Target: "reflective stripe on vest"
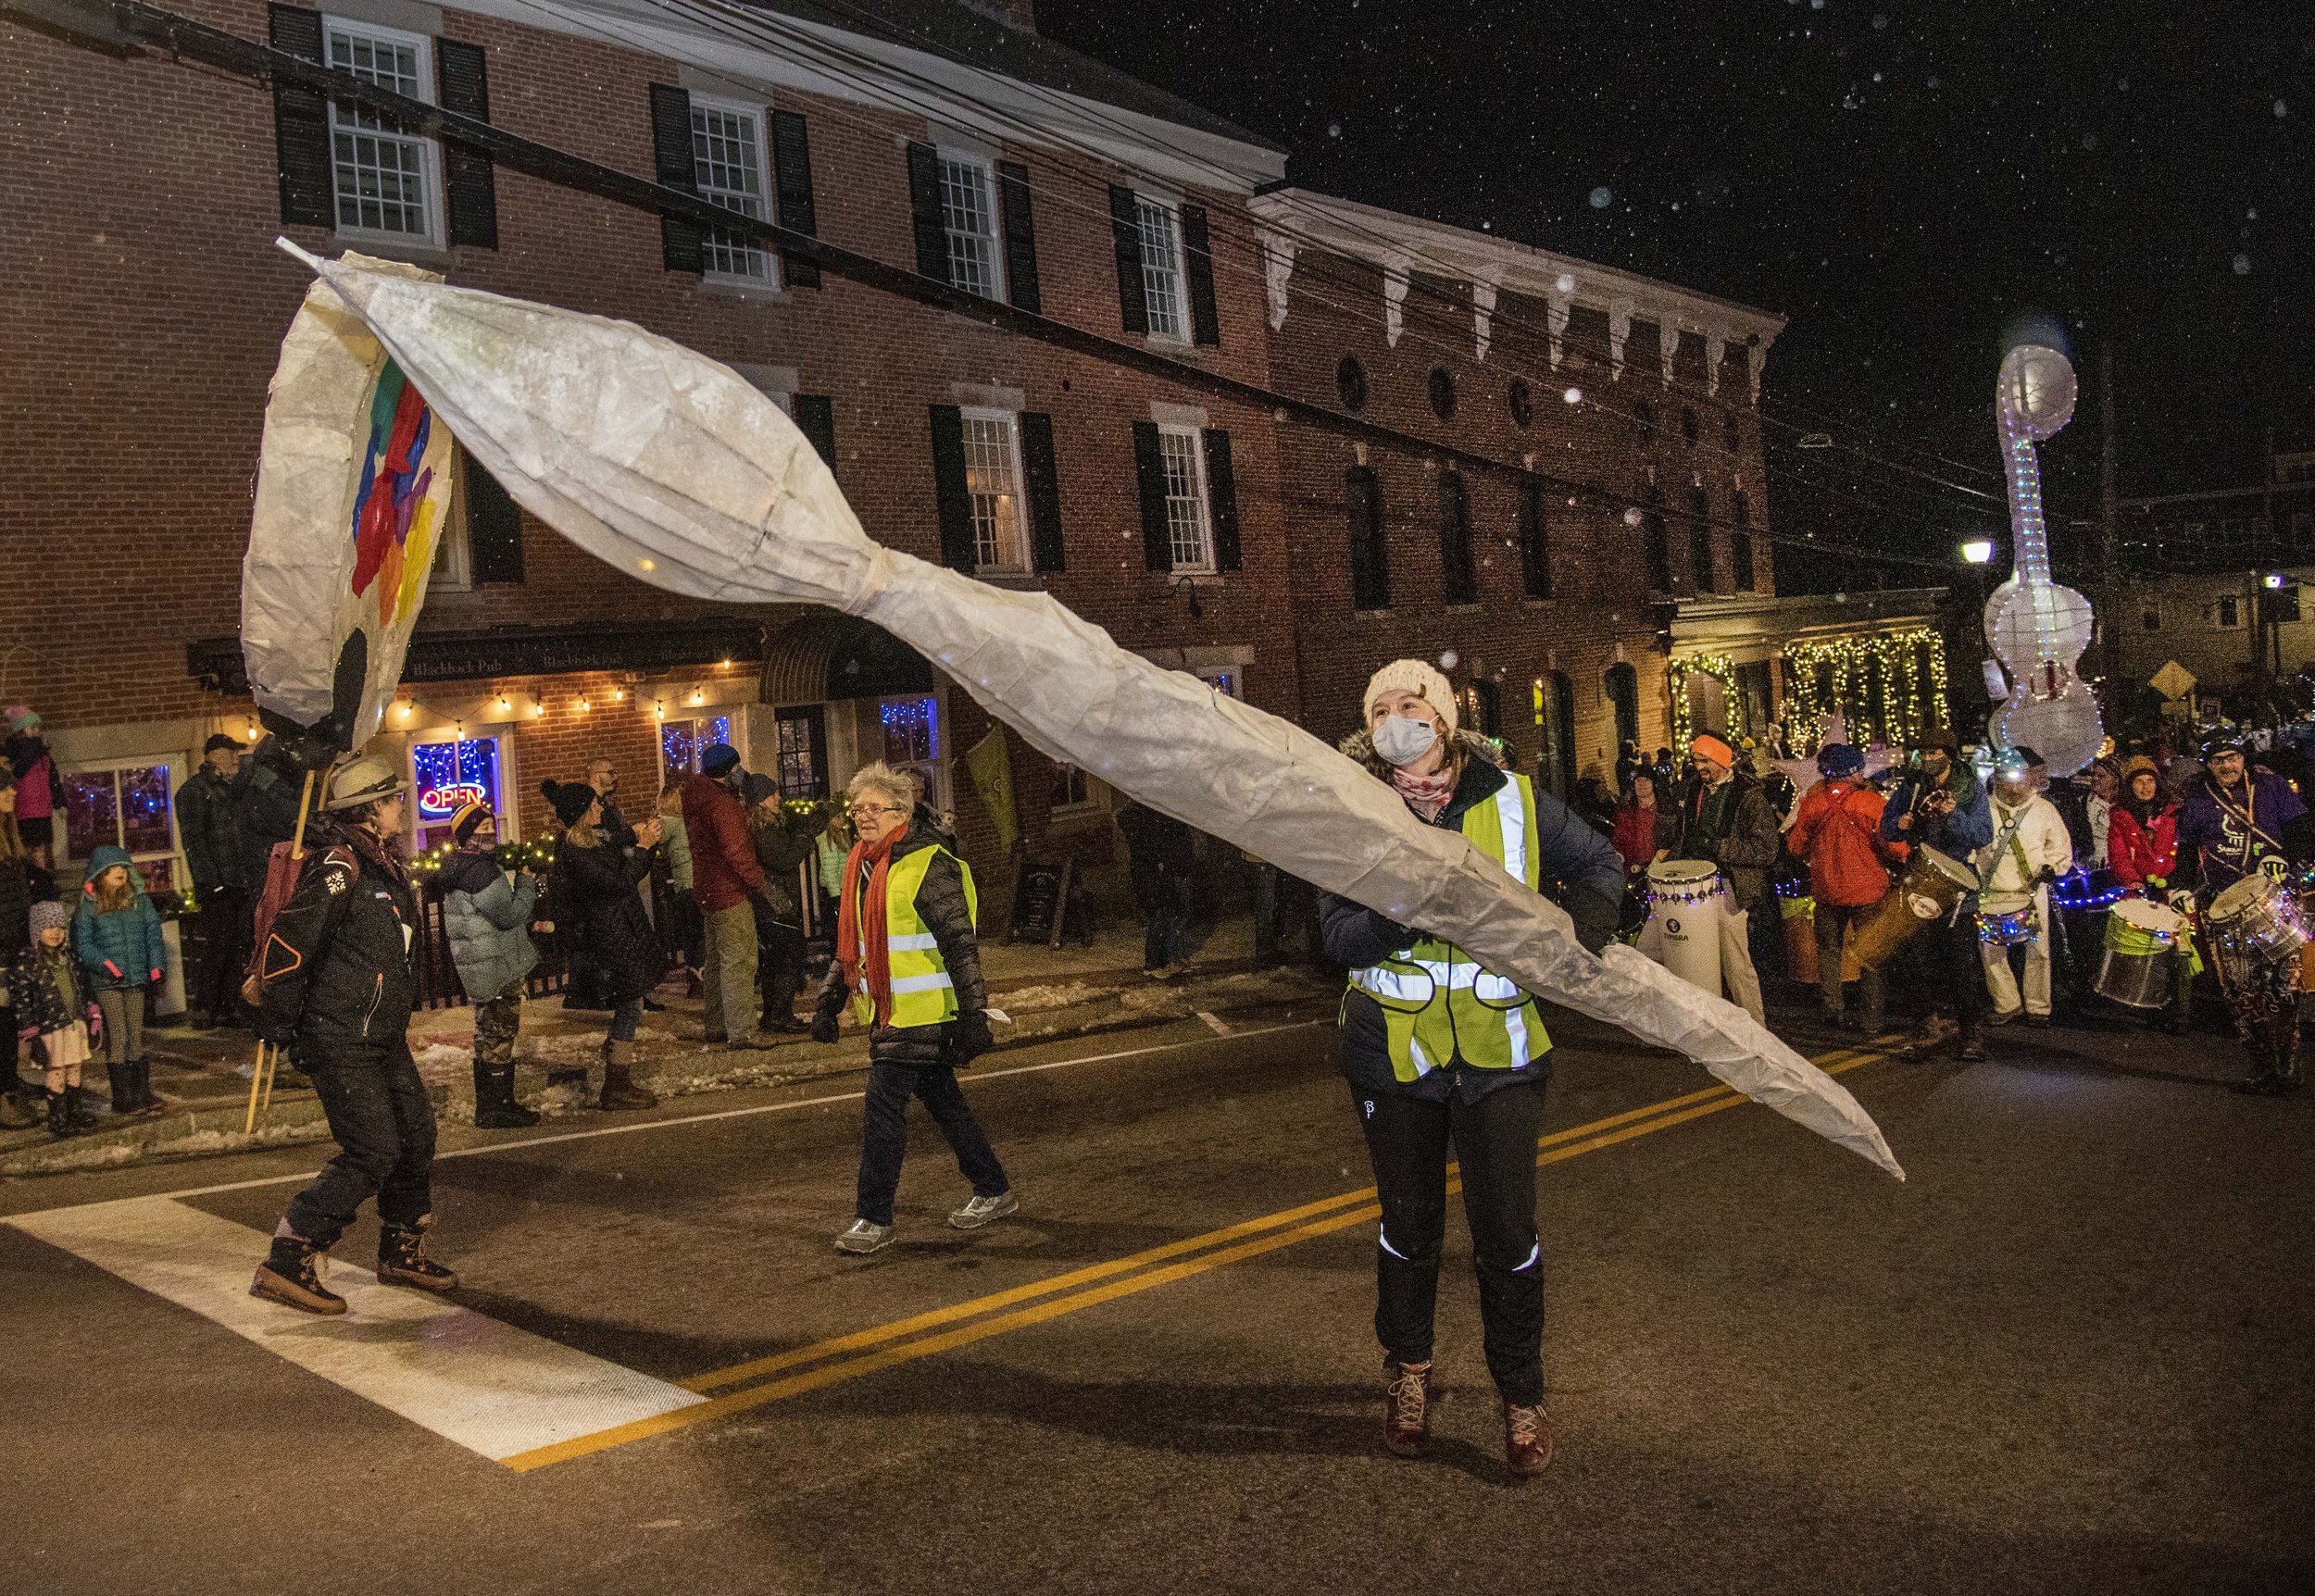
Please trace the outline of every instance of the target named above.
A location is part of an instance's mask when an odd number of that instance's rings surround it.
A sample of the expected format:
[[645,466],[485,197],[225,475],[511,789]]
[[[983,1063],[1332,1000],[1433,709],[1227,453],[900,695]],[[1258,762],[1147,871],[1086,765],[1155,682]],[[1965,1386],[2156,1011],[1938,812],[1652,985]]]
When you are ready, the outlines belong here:
[[[892,1011],[889,1022],[894,1027],[930,1026],[955,1018],[958,1011],[952,979],[938,950],[937,941],[918,912],[916,899],[934,856],[957,857],[936,844],[906,854],[890,863],[886,882],[886,948],[891,977]],[[969,912],[977,930],[977,893],[970,867],[958,859]],[[854,1013],[863,1025],[873,1023],[873,1004],[864,990],[854,994]],[[850,886],[857,898],[865,897],[865,881],[856,879]],[[862,904],[858,919],[867,920]]]
[[[1516,984],[1484,968],[1456,944],[1422,935],[1409,947],[1372,966],[1349,972],[1350,985],[1372,997],[1384,1012],[1390,1054],[1397,1079],[1412,1081],[1456,1058],[1480,1068],[1512,1068],[1527,1064],[1550,1049],[1549,1036],[1533,1002]],[[1475,804],[1460,817],[1465,839],[1533,890],[1540,883],[1533,844],[1535,816],[1533,790],[1526,777],[1509,774],[1490,801]]]

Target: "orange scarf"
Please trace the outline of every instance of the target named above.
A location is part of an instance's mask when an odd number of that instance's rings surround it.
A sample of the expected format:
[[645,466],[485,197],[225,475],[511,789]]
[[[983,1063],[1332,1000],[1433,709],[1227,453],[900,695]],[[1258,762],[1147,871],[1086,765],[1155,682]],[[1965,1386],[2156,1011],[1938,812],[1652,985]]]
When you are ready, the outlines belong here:
[[[865,990],[873,1002],[876,1024],[888,1025],[892,1008],[887,911],[889,860],[895,845],[908,833],[906,819],[874,845],[857,841],[845,857],[842,878],[844,889],[840,899],[836,957],[849,987],[855,993]],[[864,895],[858,882],[864,865],[873,867]]]

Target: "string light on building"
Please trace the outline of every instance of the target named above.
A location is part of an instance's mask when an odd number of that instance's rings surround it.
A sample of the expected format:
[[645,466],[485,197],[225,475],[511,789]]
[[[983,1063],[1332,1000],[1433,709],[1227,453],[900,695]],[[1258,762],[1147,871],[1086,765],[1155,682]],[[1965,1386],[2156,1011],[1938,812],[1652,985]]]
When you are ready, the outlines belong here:
[[[1738,703],[1737,665],[1731,655],[1718,654],[1693,655],[1671,661],[1667,668],[1671,702],[1674,747],[1684,752],[1696,732],[1692,705],[1685,687],[1689,678],[1698,674],[1706,675],[1721,684],[1725,704]],[[1540,711],[1541,680],[1537,684],[1537,700]]]
[[1846,735],[1854,742],[1908,743],[1925,723],[1945,721],[1947,700],[1947,668],[1943,639],[1933,629],[1916,628],[1871,636],[1790,642],[1782,651],[1787,667],[1783,722],[1798,735],[1811,731],[1822,717],[1837,707],[1844,713]]

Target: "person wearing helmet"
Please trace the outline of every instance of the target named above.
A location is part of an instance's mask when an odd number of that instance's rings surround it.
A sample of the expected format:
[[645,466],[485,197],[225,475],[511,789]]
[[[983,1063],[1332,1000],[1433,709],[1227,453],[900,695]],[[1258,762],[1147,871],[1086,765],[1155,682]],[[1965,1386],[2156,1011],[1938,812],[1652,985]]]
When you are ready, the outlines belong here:
[[[2284,778],[2248,768],[2246,742],[2234,731],[2222,729],[2206,740],[2202,749],[2204,775],[2186,788],[2176,830],[2178,877],[2195,880],[2205,912],[2218,894],[2247,877],[2261,872],[2281,879],[2307,862],[2306,806]],[[2298,962],[2230,958],[2222,947],[2214,964],[2235,1019],[2238,1035],[2250,1056],[2250,1073],[2238,1089],[2253,1095],[2282,1095],[2300,1089]]]
[[249,1294],[316,1315],[343,1315],[346,1302],[322,1283],[314,1259],[335,1243],[365,1201],[375,1199],[381,1226],[379,1281],[441,1292],[457,1285],[457,1275],[421,1254],[422,1239],[429,1225],[435,1125],[431,1101],[407,1045],[407,1030],[416,994],[409,951],[419,924],[418,904],[399,851],[407,819],[407,783],[380,759],[342,757],[329,773],[296,886],[270,927],[261,955],[257,1029],[261,1040],[286,1048],[312,1082],[340,1151],[289,1204]]
[[2036,932],[2025,945],[2022,993],[2012,970],[2010,945],[1980,938],[1980,954],[1993,1010],[1987,1023],[2000,1027],[2022,1016],[2029,1026],[2046,1027],[2051,1023],[2051,884],[2071,869],[2074,856],[2070,834],[2058,807],[2040,792],[2047,772],[2042,757],[2030,747],[2006,748],[1998,757],[1993,779],[1989,813],[1996,833],[1970,860],[1983,885],[1981,911],[2029,912]]

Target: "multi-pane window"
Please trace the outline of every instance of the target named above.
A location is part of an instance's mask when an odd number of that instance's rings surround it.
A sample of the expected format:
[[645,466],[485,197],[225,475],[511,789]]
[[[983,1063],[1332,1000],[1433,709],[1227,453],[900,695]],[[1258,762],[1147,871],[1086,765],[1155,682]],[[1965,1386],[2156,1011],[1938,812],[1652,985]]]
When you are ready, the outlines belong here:
[[989,167],[979,162],[943,156],[940,162],[940,183],[951,284],[967,292],[986,298],[1001,298],[1001,282],[995,204]]
[[1092,799],[1089,779],[1081,767],[1071,764],[1054,762],[1048,806],[1054,810],[1090,804]]
[[[691,105],[694,180],[703,199],[759,220],[766,216],[765,171],[760,115],[751,109],[693,97]],[[776,281],[775,257],[739,233],[709,228],[703,240],[706,270],[712,275],[765,282]]]
[[698,771],[700,752],[718,743],[731,744],[732,729],[730,715],[707,717],[660,720],[660,746],[662,782]]
[[960,421],[977,569],[1018,572],[1027,570],[1020,486],[1020,475],[1016,418],[1009,413],[965,411]]
[[[430,242],[435,240],[435,151],[432,141],[407,133],[388,117],[361,106],[332,101],[329,110],[337,225],[344,230]],[[327,25],[328,61],[333,69],[414,99],[432,102],[431,50],[424,37],[331,19]]]
[[1211,571],[1213,559],[1204,463],[1197,430],[1185,427],[1160,427],[1159,434],[1160,452],[1165,472],[1167,521],[1171,547],[1173,571]]
[[1172,205],[1145,196],[1137,196],[1136,207],[1141,235],[1141,256],[1148,332],[1154,335],[1176,338],[1188,337],[1178,212]]
[[98,845],[115,845],[128,851],[149,892],[166,893],[175,890],[174,857],[177,848],[172,806],[173,787],[171,767],[165,761],[153,764],[104,767],[65,773],[65,852],[71,860],[86,862]]

